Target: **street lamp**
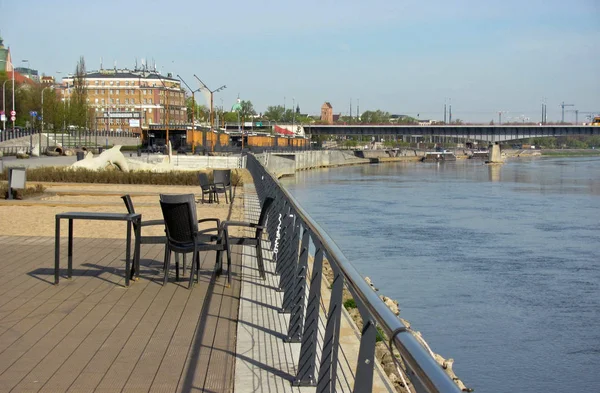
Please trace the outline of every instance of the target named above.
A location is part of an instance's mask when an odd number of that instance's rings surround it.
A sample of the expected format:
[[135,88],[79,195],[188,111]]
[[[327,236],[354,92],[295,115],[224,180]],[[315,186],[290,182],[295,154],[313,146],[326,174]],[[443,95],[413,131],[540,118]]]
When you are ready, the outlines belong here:
[[[53,89],[53,86],[47,86],[42,89],[41,94],[41,131],[39,137],[39,143],[40,155],[41,157],[42,139],[42,134],[44,131],[44,91],[47,89]],[[48,142],[47,145],[48,147]]]
[[180,75],[176,75],[185,85],[191,92],[192,96],[192,149],[192,153],[196,152],[195,151],[195,127],[194,116],[196,108],[195,100],[194,96],[195,92],[199,91],[201,88],[194,90],[191,88],[189,86],[183,79]]
[[4,118],[2,122],[3,122],[3,131],[6,131],[6,117],[5,98],[5,84],[10,80],[8,79],[3,82],[3,89],[2,87],[3,95],[3,110]]
[[[7,60],[2,60],[5,62],[10,64],[12,69],[12,112],[15,112],[14,89],[15,89],[15,75],[14,64],[11,62]],[[15,118],[12,122],[12,131],[14,135],[15,127],[15,123],[16,117],[17,116],[14,116]],[[11,112],[11,117],[13,117],[12,114]]]
[[203,88],[210,92],[210,118],[211,130],[215,129],[214,128],[214,122],[213,103],[213,94],[226,88],[226,86],[224,85],[214,90],[210,90],[194,73],[194,77],[199,81]]
[[159,80],[163,86],[165,90],[166,102],[166,118],[165,116],[166,124],[166,128],[165,126],[166,132],[166,146],[168,150],[170,145],[169,134],[169,113],[170,109],[169,104],[169,98],[168,89],[166,85],[163,81],[161,77],[158,77]]

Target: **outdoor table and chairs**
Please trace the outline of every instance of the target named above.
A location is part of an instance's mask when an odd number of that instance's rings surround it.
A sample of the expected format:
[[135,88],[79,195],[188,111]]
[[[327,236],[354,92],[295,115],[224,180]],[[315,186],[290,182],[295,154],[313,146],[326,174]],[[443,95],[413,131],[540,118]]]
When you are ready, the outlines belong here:
[[[54,273],[55,277],[55,285],[59,284],[60,257],[60,221],[64,219],[68,220],[68,264],[67,277],[72,279],[73,253],[73,220],[93,220],[116,221],[127,221],[126,250],[125,285],[129,287],[129,282],[135,272],[136,277],[139,277],[140,236],[141,222],[141,214],[93,212],[67,212],[57,214],[55,220],[55,269]],[[132,225],[135,232],[134,256],[133,271],[131,268],[131,241]]]

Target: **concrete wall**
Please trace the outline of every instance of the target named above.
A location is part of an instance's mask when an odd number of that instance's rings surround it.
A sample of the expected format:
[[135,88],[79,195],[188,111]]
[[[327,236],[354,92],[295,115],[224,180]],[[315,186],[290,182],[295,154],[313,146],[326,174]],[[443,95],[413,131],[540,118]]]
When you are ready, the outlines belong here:
[[273,174],[277,177],[292,175],[297,171],[318,168],[369,163],[369,159],[360,158],[356,157],[352,151],[344,151],[328,150],[326,151],[308,151],[292,153],[265,153],[256,155],[260,162]]
[[175,168],[190,169],[203,169],[210,168],[227,169],[240,168],[242,164],[241,156],[205,156],[183,155],[173,155],[171,161]]

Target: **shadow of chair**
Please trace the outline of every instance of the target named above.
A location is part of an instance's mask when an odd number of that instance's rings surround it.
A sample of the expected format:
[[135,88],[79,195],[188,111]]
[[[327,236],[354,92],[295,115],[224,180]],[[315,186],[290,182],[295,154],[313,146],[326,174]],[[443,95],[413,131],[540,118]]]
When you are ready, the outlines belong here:
[[[213,181],[215,193],[218,197],[218,192],[223,192],[225,195],[225,199],[226,203],[230,203],[232,199],[231,174],[231,169],[219,170],[215,169],[213,172]],[[227,197],[227,192],[229,192],[229,200]]]
[[201,190],[201,203],[204,203],[204,195],[208,193],[208,203],[212,203],[214,199],[218,204],[219,202],[218,195],[215,189],[214,183],[211,183],[207,174],[202,172],[198,174],[199,183]]
[[[265,279],[265,271],[262,250],[262,239],[269,211],[270,208],[274,201],[273,197],[267,197],[264,202],[257,223],[238,221],[224,221],[221,225],[225,240],[227,251],[227,264],[228,272],[231,272],[231,245],[248,245],[256,248],[256,254],[259,271],[262,278]],[[230,233],[229,228],[233,226],[250,228],[255,230],[253,236],[232,236]]]
[[[171,253],[193,253],[192,263],[188,288],[192,287],[195,275],[197,283],[199,280],[199,253],[205,251],[216,251],[216,263],[218,275],[222,270],[222,251],[228,251],[221,235],[220,220],[216,218],[197,219],[195,199],[193,194],[173,195],[160,194],[160,203],[166,230],[166,241],[164,265],[164,276],[163,285],[167,283],[168,279]],[[215,221],[217,228],[199,229],[199,224]],[[177,275],[179,268],[176,263]]]

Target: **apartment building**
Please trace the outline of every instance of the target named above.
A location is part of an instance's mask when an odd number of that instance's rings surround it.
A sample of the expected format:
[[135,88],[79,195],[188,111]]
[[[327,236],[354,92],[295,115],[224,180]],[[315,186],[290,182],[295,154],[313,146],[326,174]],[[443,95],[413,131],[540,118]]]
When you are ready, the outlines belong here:
[[[85,87],[87,91],[87,99],[90,109],[94,114],[93,118],[95,123],[90,127],[115,132],[132,132],[141,134],[143,130],[148,130],[150,125],[178,125],[187,123],[187,110],[185,102],[185,93],[178,79],[173,78],[171,74],[164,76],[157,72],[144,69],[129,70],[103,69],[89,72],[85,76]],[[60,88],[60,93],[63,100],[68,102],[74,92],[74,75],[63,79]]]

